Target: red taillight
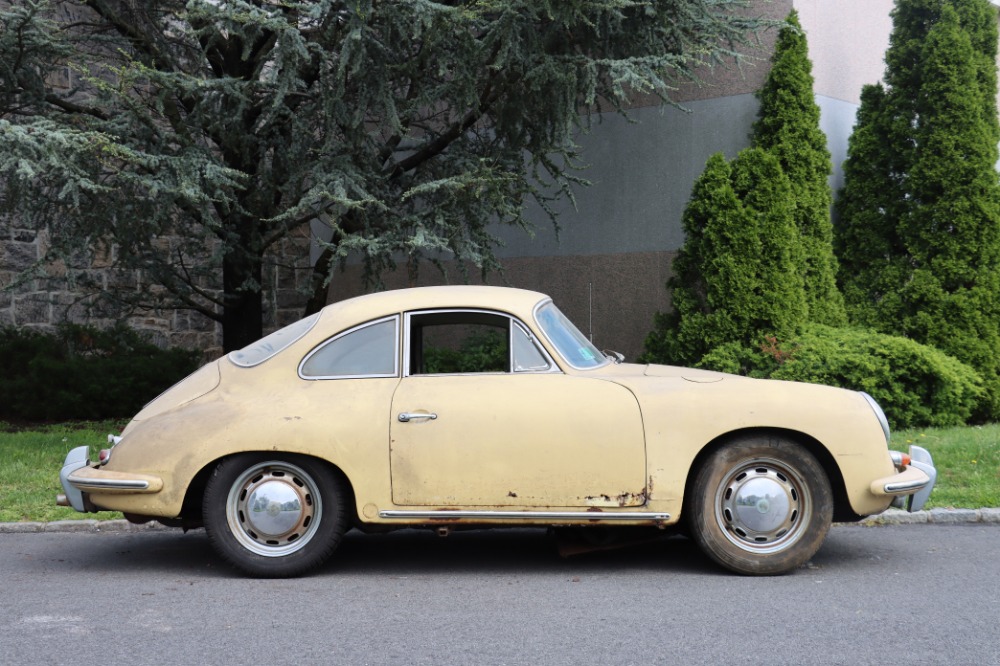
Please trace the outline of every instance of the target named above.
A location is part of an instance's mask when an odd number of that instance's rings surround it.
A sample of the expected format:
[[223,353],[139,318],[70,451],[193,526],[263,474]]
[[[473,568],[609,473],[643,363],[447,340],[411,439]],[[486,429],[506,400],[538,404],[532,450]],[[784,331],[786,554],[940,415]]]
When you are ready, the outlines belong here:
[[101,465],[105,464],[109,461],[111,454],[111,449],[103,449],[99,451],[98,460]]
[[909,454],[903,454],[901,458],[901,466],[905,467],[909,467],[911,465],[912,459]]

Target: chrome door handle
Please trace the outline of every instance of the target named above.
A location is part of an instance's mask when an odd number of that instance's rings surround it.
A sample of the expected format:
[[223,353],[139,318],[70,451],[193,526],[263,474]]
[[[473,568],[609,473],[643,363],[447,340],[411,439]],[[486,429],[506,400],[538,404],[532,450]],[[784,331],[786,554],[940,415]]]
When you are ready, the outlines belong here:
[[403,412],[398,415],[398,420],[401,422],[408,422],[414,419],[423,419],[434,420],[437,418],[437,414],[433,413],[415,413]]

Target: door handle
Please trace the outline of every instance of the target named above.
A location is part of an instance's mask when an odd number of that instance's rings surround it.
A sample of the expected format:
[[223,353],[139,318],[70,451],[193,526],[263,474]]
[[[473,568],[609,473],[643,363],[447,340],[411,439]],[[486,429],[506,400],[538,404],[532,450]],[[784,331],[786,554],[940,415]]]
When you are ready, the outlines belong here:
[[415,413],[403,412],[398,415],[398,421],[405,423],[415,419],[423,419],[434,420],[437,418],[437,414],[433,413]]

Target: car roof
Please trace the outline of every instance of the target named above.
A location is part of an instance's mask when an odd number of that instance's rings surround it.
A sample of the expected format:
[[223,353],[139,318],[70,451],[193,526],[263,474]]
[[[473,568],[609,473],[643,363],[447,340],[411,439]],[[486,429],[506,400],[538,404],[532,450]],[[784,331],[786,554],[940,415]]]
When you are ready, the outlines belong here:
[[420,287],[391,290],[360,296],[333,303],[323,309],[323,318],[334,317],[362,321],[402,311],[444,308],[469,308],[498,310],[528,318],[538,303],[549,298],[546,294],[527,290],[505,287],[470,285],[451,285],[447,286]]

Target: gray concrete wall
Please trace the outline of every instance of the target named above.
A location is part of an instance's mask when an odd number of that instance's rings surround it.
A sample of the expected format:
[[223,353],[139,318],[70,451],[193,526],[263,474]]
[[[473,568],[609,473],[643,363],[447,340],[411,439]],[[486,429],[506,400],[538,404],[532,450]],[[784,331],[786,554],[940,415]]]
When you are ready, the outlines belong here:
[[558,238],[548,218],[535,204],[529,206],[528,215],[537,225],[534,239],[516,229],[501,230],[500,235],[508,245],[499,252],[503,258],[603,254],[677,250],[684,241],[680,220],[694,184],[712,153],[723,152],[730,158],[748,144],[748,136],[759,105],[751,94],[689,102],[687,112],[672,108],[641,108],[630,111],[631,122],[617,115],[605,115],[589,134],[579,137],[583,158],[591,166],[580,175],[593,183],[590,187],[576,188],[577,209],[567,202],[559,206],[561,231]]

